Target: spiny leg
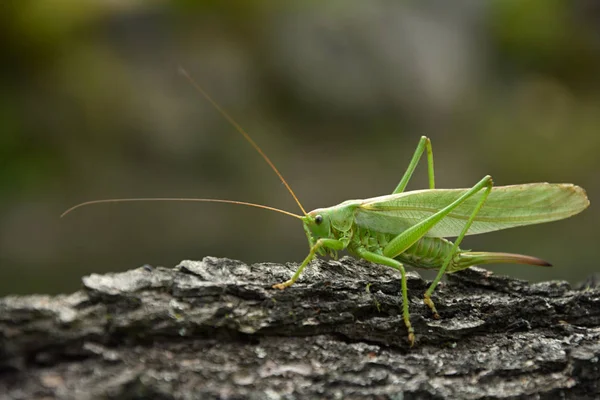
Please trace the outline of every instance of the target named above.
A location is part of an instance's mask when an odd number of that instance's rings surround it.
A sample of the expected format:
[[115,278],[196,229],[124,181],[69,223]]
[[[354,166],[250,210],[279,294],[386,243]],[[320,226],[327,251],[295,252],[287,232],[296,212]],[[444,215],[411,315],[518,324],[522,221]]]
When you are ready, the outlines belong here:
[[383,254],[388,257],[393,258],[403,253],[410,247],[420,239],[427,234],[430,229],[442,220],[456,208],[465,201],[487,186],[491,186],[492,178],[488,175],[481,180],[474,186],[450,204],[418,223],[405,230],[390,241],[384,248]]
[[491,191],[493,186],[493,182],[490,177],[487,183],[487,186],[479,201],[473,211],[467,222],[454,243],[449,253],[446,257],[434,280],[424,295],[424,302],[432,310],[434,318],[439,319],[439,315],[433,302],[431,296],[453,258],[459,246],[478,213],[484,204]]
[[285,282],[273,285],[272,287],[282,290],[290,286],[298,279],[301,274],[303,270],[309,263],[313,259],[319,248],[324,247],[329,248],[335,250],[343,250],[345,246],[342,241],[336,240],[334,239],[322,238],[318,239],[314,246],[312,246],[308,255],[302,263],[291,279]]
[[412,159],[404,175],[399,183],[392,193],[393,194],[402,193],[406,187],[424,151],[427,151],[428,172],[429,182],[429,188],[434,190],[435,185],[433,158],[432,146],[430,139],[424,136],[422,136],[416,149]]
[[402,295],[403,303],[403,319],[408,331],[408,338],[411,348],[414,344],[415,339],[414,330],[411,324],[410,319],[406,273],[402,264],[393,258],[386,257],[363,249],[359,249],[355,252],[361,257],[371,262],[385,265],[399,270],[401,274]]
[[401,254],[420,239],[427,234],[430,229],[438,223],[457,207],[465,201],[483,189],[487,188],[484,194],[474,210],[454,245],[451,252],[445,261],[436,278],[426,293],[424,301],[432,310],[435,318],[440,318],[430,297],[441,277],[452,259],[454,253],[467,231],[491,190],[493,183],[491,177],[488,175],[481,180],[474,186],[450,204],[429,217],[407,229],[390,241],[383,250],[383,255],[392,259]]

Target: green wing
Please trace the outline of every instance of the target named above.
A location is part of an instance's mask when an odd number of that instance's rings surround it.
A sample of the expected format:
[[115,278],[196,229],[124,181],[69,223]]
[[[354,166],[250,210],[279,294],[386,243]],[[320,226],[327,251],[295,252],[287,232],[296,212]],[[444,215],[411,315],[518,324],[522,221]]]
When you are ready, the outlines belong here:
[[[564,219],[583,211],[589,204],[585,191],[580,187],[570,184],[533,183],[529,184],[494,187],[474,221],[467,234],[472,235],[520,226],[536,224]],[[407,192],[364,200],[356,210],[355,219],[358,225],[378,232],[389,233],[399,233],[428,217],[452,203],[469,189],[432,189]],[[478,193],[466,200],[426,234],[432,237],[453,237],[458,236],[482,195]]]

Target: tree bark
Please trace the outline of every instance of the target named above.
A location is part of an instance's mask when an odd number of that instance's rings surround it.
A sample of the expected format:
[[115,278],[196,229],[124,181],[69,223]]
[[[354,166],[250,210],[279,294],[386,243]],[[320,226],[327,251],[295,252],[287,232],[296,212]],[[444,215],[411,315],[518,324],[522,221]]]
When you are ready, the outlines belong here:
[[10,296],[0,300],[0,397],[14,399],[52,398],[69,399],[123,398],[128,399],[246,399],[366,398],[389,399],[591,399],[600,397],[600,290],[594,287],[575,291],[565,282],[556,281],[533,284],[473,268],[449,276],[432,296],[443,319],[435,320],[421,299],[428,283],[415,273],[408,273],[411,318],[416,334],[416,345],[410,349],[402,316],[399,273],[389,268],[349,258],[314,262],[295,285],[283,291],[270,288],[272,284],[287,280],[298,266],[267,263],[248,265],[232,260],[207,257],[201,261],[185,261],[173,269],[144,267],[120,273],[83,277],[83,290],[67,296]]

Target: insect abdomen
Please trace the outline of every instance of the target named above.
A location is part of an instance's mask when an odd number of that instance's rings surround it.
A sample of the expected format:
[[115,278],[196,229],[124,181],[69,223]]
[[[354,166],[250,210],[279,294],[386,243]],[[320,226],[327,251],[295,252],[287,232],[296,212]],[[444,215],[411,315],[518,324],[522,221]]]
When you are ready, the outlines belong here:
[[[399,261],[418,268],[437,269],[442,266],[445,258],[451,251],[453,243],[443,238],[431,237],[423,237],[403,253],[394,258]],[[355,226],[354,232],[349,249],[352,253],[353,249],[361,247],[377,254],[383,254],[383,250],[388,243],[393,239],[395,235],[375,232]]]
[[409,264],[415,267],[431,269],[436,269],[441,267],[445,259],[452,249],[453,243],[443,238],[429,237],[423,237],[403,253],[395,257],[400,261]]

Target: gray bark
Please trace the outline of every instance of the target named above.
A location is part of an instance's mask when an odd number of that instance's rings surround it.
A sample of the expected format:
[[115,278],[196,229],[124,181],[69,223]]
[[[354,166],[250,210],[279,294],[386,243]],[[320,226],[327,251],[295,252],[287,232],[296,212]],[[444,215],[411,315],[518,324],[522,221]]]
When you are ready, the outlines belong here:
[[392,269],[351,259],[313,263],[294,286],[281,292],[270,287],[290,277],[297,265],[257,264],[249,266],[237,261],[207,257],[200,262],[186,261],[173,269],[144,267],[120,273],[84,277],[82,290],[68,296],[13,296],[0,299],[0,397],[15,399],[50,398],[72,399],[123,398],[193,399],[198,398],[238,399],[363,398],[392,399],[584,399],[600,398],[600,289],[572,290],[566,281],[531,284],[474,268],[450,276],[436,291],[433,298],[443,319],[435,321],[421,299],[428,284],[415,273],[408,273],[411,316],[417,339],[415,347],[408,348],[407,333],[402,319],[399,275]]

